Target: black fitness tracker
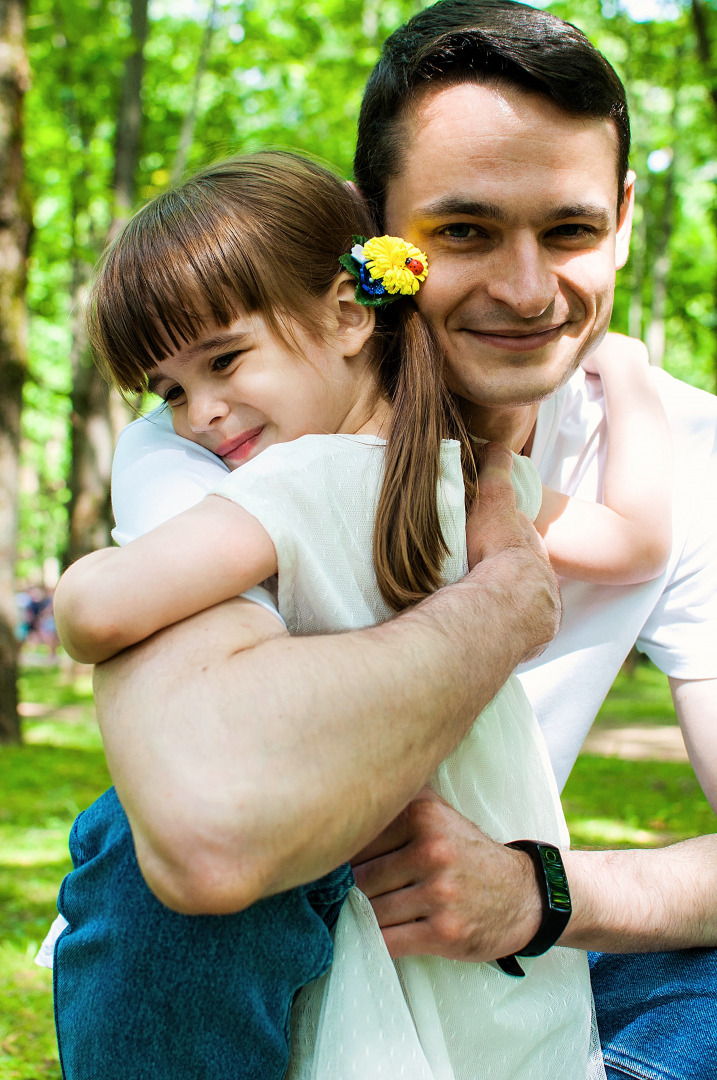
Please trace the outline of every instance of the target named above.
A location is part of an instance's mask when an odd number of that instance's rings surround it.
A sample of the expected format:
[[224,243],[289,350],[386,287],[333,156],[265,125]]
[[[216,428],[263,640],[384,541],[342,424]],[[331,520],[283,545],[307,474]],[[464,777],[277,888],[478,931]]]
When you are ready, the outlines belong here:
[[[562,934],[570,918],[572,910],[567,878],[559,848],[545,842],[526,840],[517,840],[504,845],[524,851],[530,856],[534,866],[541,896],[542,916],[540,927],[534,937],[517,955],[531,957],[540,956],[553,946]],[[526,975],[514,955],[499,958],[496,962],[505,973],[519,977]]]

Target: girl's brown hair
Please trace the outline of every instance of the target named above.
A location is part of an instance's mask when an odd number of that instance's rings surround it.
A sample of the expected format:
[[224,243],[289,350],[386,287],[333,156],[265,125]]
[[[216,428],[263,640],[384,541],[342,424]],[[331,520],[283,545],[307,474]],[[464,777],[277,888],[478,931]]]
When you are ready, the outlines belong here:
[[[358,196],[327,169],[293,153],[267,151],[214,165],[144,206],[129,222],[105,253],[91,292],[88,321],[91,339],[105,372],[123,393],[146,389],[147,371],[213,326],[227,327],[243,312],[262,314],[271,330],[284,341],[292,341],[292,323],[320,338],[322,301],[339,272],[338,257],[351,249],[353,235],[373,235],[369,212]],[[457,410],[444,385],[442,357],[433,336],[410,299],[377,309],[377,331],[371,342],[382,388],[393,404],[383,480],[374,530],[374,564],[380,590],[389,607],[397,611],[422,599],[442,584],[442,568],[447,550],[438,514],[441,439],[458,438],[461,444],[468,502],[476,492],[476,471],[471,445]]]

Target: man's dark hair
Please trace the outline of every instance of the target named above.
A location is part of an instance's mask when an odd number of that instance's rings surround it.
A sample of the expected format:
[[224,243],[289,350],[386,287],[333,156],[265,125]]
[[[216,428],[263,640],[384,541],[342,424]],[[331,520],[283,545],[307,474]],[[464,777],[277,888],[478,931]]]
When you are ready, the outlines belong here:
[[569,115],[614,121],[618,137],[617,174],[620,201],[628,166],[630,127],[624,86],[609,63],[578,28],[548,13],[512,0],[442,0],[414,16],[387,39],[380,59],[367,84],[360,113],[354,168],[355,180],[368,200],[379,228],[383,228],[384,204],[388,182],[402,169],[402,123],[407,109],[427,87],[469,82],[510,85],[544,95]]

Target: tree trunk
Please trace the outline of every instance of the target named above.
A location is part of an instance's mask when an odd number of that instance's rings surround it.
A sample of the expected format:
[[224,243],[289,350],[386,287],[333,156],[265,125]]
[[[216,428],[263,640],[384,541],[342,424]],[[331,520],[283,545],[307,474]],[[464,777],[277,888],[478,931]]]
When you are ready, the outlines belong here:
[[140,150],[142,123],[141,91],[144,71],[144,48],[146,43],[148,27],[148,0],[131,0],[131,33],[135,48],[127,58],[120,96],[115,147],[114,193],[115,203],[113,214],[115,228],[126,220],[133,208],[136,189],[136,174]]
[[29,79],[25,43],[25,7],[22,0],[0,0],[0,497],[0,742],[19,741],[20,733],[16,688],[18,649],[14,631],[16,619],[14,570],[17,544],[20,423],[26,356],[26,308],[25,295],[27,254],[30,234],[30,215],[23,180],[22,137],[22,100]]
[[184,116],[177,148],[171,172],[170,182],[175,185],[182,177],[193,142],[196,123],[201,85],[208,63],[210,47],[215,28],[215,23],[218,0],[210,0],[210,7],[203,36],[196,68],[189,108]]
[[[713,39],[713,27],[710,22],[712,18],[709,5],[703,0],[692,0],[691,6],[693,21],[697,38],[697,52],[703,67],[711,100],[715,110],[715,115],[717,120],[717,72],[715,62]],[[713,368],[715,384],[715,392],[717,392],[717,321],[714,327]],[[714,199],[712,214],[717,235],[717,198]],[[714,288],[715,301],[717,302],[717,277]]]
[[[646,341],[651,366],[663,367],[666,340],[665,327],[669,276],[671,268],[670,240],[673,232],[676,200],[676,153],[674,148],[679,144],[679,118],[680,90],[677,84],[674,89],[670,124],[672,147],[672,157],[664,176],[664,190],[660,218],[655,224],[655,242],[653,254],[652,289],[652,298],[649,321],[646,333]],[[681,60],[681,50],[678,49],[677,59]]]
[[650,364],[657,367],[662,367],[665,353],[665,318],[667,306],[668,285],[671,262],[670,250],[669,246],[674,224],[675,198],[675,161],[674,156],[665,175],[664,195],[659,223],[657,223],[652,276],[652,301],[646,335]]
[[[110,499],[111,461],[118,428],[118,414],[121,410],[115,391],[111,390],[95,365],[87,342],[84,315],[89,268],[75,262],[73,295],[75,316],[72,349],[73,382],[72,401],[72,460],[70,480],[69,534],[67,548],[63,561],[65,566],[91,551],[109,544],[112,518]],[[136,175],[140,151],[142,119],[141,89],[144,70],[144,50],[147,34],[147,0],[132,0],[131,27],[134,48],[126,61],[117,118],[113,188],[113,218],[107,240],[112,237],[128,217],[134,203],[136,190]]]
[[628,335],[635,338],[642,339],[643,329],[643,296],[645,280],[648,221],[646,200],[642,207],[642,214],[638,226],[634,229],[631,246],[630,263],[632,269],[633,283],[630,295],[628,313]]

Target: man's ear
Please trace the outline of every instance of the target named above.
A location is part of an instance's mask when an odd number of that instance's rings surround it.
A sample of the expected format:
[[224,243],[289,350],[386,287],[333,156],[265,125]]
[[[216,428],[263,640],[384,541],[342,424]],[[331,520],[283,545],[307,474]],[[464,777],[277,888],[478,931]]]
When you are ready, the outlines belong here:
[[356,356],[361,351],[375,329],[375,313],[373,308],[358,303],[355,298],[356,280],[347,272],[339,274],[332,287],[333,298],[337,315],[337,332],[345,357]]
[[635,189],[636,173],[631,170],[626,174],[623,199],[618,212],[618,221],[616,237],[615,264],[616,269],[623,268],[628,258],[634,211]]

